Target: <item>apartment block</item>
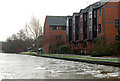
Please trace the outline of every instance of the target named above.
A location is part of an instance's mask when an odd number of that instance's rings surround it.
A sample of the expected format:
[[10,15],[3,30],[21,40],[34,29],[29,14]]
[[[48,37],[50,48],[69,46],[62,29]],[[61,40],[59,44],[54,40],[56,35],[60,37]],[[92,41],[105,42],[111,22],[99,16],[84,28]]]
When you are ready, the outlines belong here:
[[[72,35],[72,40],[70,44],[70,45],[72,49],[72,50],[85,51],[91,52],[93,48],[94,42],[98,37],[105,37],[105,40],[109,43],[107,44],[112,43],[114,43],[119,41],[119,38],[117,28],[118,27],[120,26],[120,13],[119,15],[120,9],[120,0],[102,0],[100,1],[90,5],[84,9],[81,9],[79,13],[79,15],[77,15],[79,18],[78,26],[74,26],[73,24],[72,29],[73,27],[72,32],[73,30]],[[72,22],[74,25],[74,16]],[[79,35],[76,35],[76,33],[78,33],[79,31]],[[78,31],[78,32],[74,30],[77,29]],[[74,38],[78,38],[77,40]]]
[[[119,42],[120,40],[118,39],[120,39],[118,35],[120,34],[118,31],[118,27],[120,27],[120,0],[103,0],[99,1],[86,7],[85,9],[81,9],[80,12],[76,13],[72,13],[74,14],[71,16],[47,16],[45,20],[44,29],[44,39],[45,37],[44,43],[44,47],[45,53],[54,53],[49,49],[53,46],[51,45],[56,45],[57,41],[61,38],[63,43],[66,44],[68,44],[70,47],[71,52],[88,52],[92,52],[93,48],[94,45],[96,40],[100,37],[104,37],[106,41],[108,44],[113,43]],[[53,51],[55,51],[54,49]]]
[[65,44],[66,42],[66,17],[64,16],[46,16],[44,27],[44,52],[47,53],[58,53],[58,51],[59,47],[56,46],[59,46],[59,44]]
[[118,29],[117,29],[120,25],[119,24],[120,20],[119,22],[120,18],[119,14],[120,15],[119,11],[120,9],[120,5],[119,7],[120,2],[117,1],[120,1],[120,0],[110,0],[112,1],[108,2],[102,6],[97,8],[96,11],[97,9],[97,37],[102,36],[104,36],[108,42],[116,42],[116,39],[118,39]]

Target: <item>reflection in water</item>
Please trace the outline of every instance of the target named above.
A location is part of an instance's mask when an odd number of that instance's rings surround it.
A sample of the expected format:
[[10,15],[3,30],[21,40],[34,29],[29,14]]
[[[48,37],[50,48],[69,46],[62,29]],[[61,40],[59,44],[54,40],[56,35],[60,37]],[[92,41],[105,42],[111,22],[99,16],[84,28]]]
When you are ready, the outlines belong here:
[[95,64],[91,64],[79,62],[68,61],[55,59],[49,58],[38,57],[25,55],[7,54],[0,54],[0,79],[33,79],[84,79],[101,78],[117,78],[118,76],[118,68],[116,67],[100,65]]

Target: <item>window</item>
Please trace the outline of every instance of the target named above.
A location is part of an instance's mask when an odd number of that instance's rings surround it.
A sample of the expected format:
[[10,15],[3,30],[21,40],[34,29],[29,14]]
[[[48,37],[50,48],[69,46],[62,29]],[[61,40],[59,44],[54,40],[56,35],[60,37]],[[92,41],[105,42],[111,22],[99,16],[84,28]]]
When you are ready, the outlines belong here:
[[73,22],[72,20],[74,26],[75,24],[75,16],[73,16]]
[[82,19],[83,15],[81,14],[80,18]]
[[101,24],[99,24],[98,27],[98,32],[101,33]]
[[117,44],[119,41],[119,36],[117,34],[115,38],[116,42]]
[[88,41],[84,42],[84,47],[88,46],[88,42],[86,42]]
[[81,27],[80,29],[80,33],[83,33],[83,31]]
[[77,47],[81,46],[80,45],[78,41],[77,43]]
[[58,30],[58,27],[53,26],[52,29],[53,30]]
[[97,31],[97,27],[95,25],[94,27],[94,31]]
[[56,35],[56,40],[60,40],[62,37],[62,35]]
[[82,23],[83,20],[83,15],[81,13],[80,19]]
[[101,15],[101,7],[99,11],[100,11],[99,14],[100,12],[100,17]]
[[96,11],[94,9],[94,18],[96,18]]
[[89,19],[93,18],[92,17],[92,11],[93,10],[89,11]]
[[69,26],[72,26],[72,19],[69,19]]
[[119,19],[116,19],[115,22],[115,26],[118,27],[119,27]]
[[87,18],[85,13],[84,18],[85,22],[86,21],[86,17]]
[[62,30],[66,30],[66,27],[64,26],[63,25]]
[[92,31],[92,26],[89,26],[89,31]]
[[86,42],[87,47],[88,46],[88,42]]
[[66,27],[67,26],[68,28],[69,24],[69,19],[67,19]]
[[75,16],[73,16],[73,21],[75,21]]
[[72,47],[72,43],[70,43],[71,48]]

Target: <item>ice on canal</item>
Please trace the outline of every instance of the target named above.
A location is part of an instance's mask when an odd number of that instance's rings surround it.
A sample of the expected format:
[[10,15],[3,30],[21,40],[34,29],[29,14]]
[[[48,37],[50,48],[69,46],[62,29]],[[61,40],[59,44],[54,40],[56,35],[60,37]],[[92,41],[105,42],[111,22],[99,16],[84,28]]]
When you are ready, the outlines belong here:
[[54,59],[50,58],[46,58],[33,56],[12,54],[6,54],[0,53],[0,79],[85,79],[108,78],[118,78],[119,74],[118,69],[117,67],[93,64],[78,62],[69,61],[63,60]]

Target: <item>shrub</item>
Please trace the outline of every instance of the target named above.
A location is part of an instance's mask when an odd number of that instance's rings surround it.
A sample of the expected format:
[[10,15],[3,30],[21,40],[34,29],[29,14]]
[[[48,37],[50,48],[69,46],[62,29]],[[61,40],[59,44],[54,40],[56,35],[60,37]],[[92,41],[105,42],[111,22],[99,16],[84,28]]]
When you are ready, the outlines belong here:
[[[106,44],[106,41],[104,37],[99,37],[96,42],[94,46],[94,49],[91,55],[94,56],[106,56],[115,55],[119,55],[120,53],[120,41],[117,43],[111,44],[113,43],[109,44]],[[120,27],[116,28],[118,29],[119,39],[120,37]]]
[[69,53],[69,49],[70,50],[68,45],[63,45],[59,47],[60,53],[65,54]]
[[115,46],[116,49],[119,50],[120,50],[120,43],[117,43]]
[[109,56],[113,55],[113,50],[110,49],[106,47],[105,48],[99,49],[94,51],[91,55],[94,56]]
[[120,27],[118,27],[119,39],[120,37]]
[[111,44],[106,44],[106,41],[104,37],[100,37],[102,38],[98,38],[93,48],[93,52],[92,52],[91,56],[109,56],[113,55],[114,51],[112,50],[114,50],[114,46],[111,42]]

